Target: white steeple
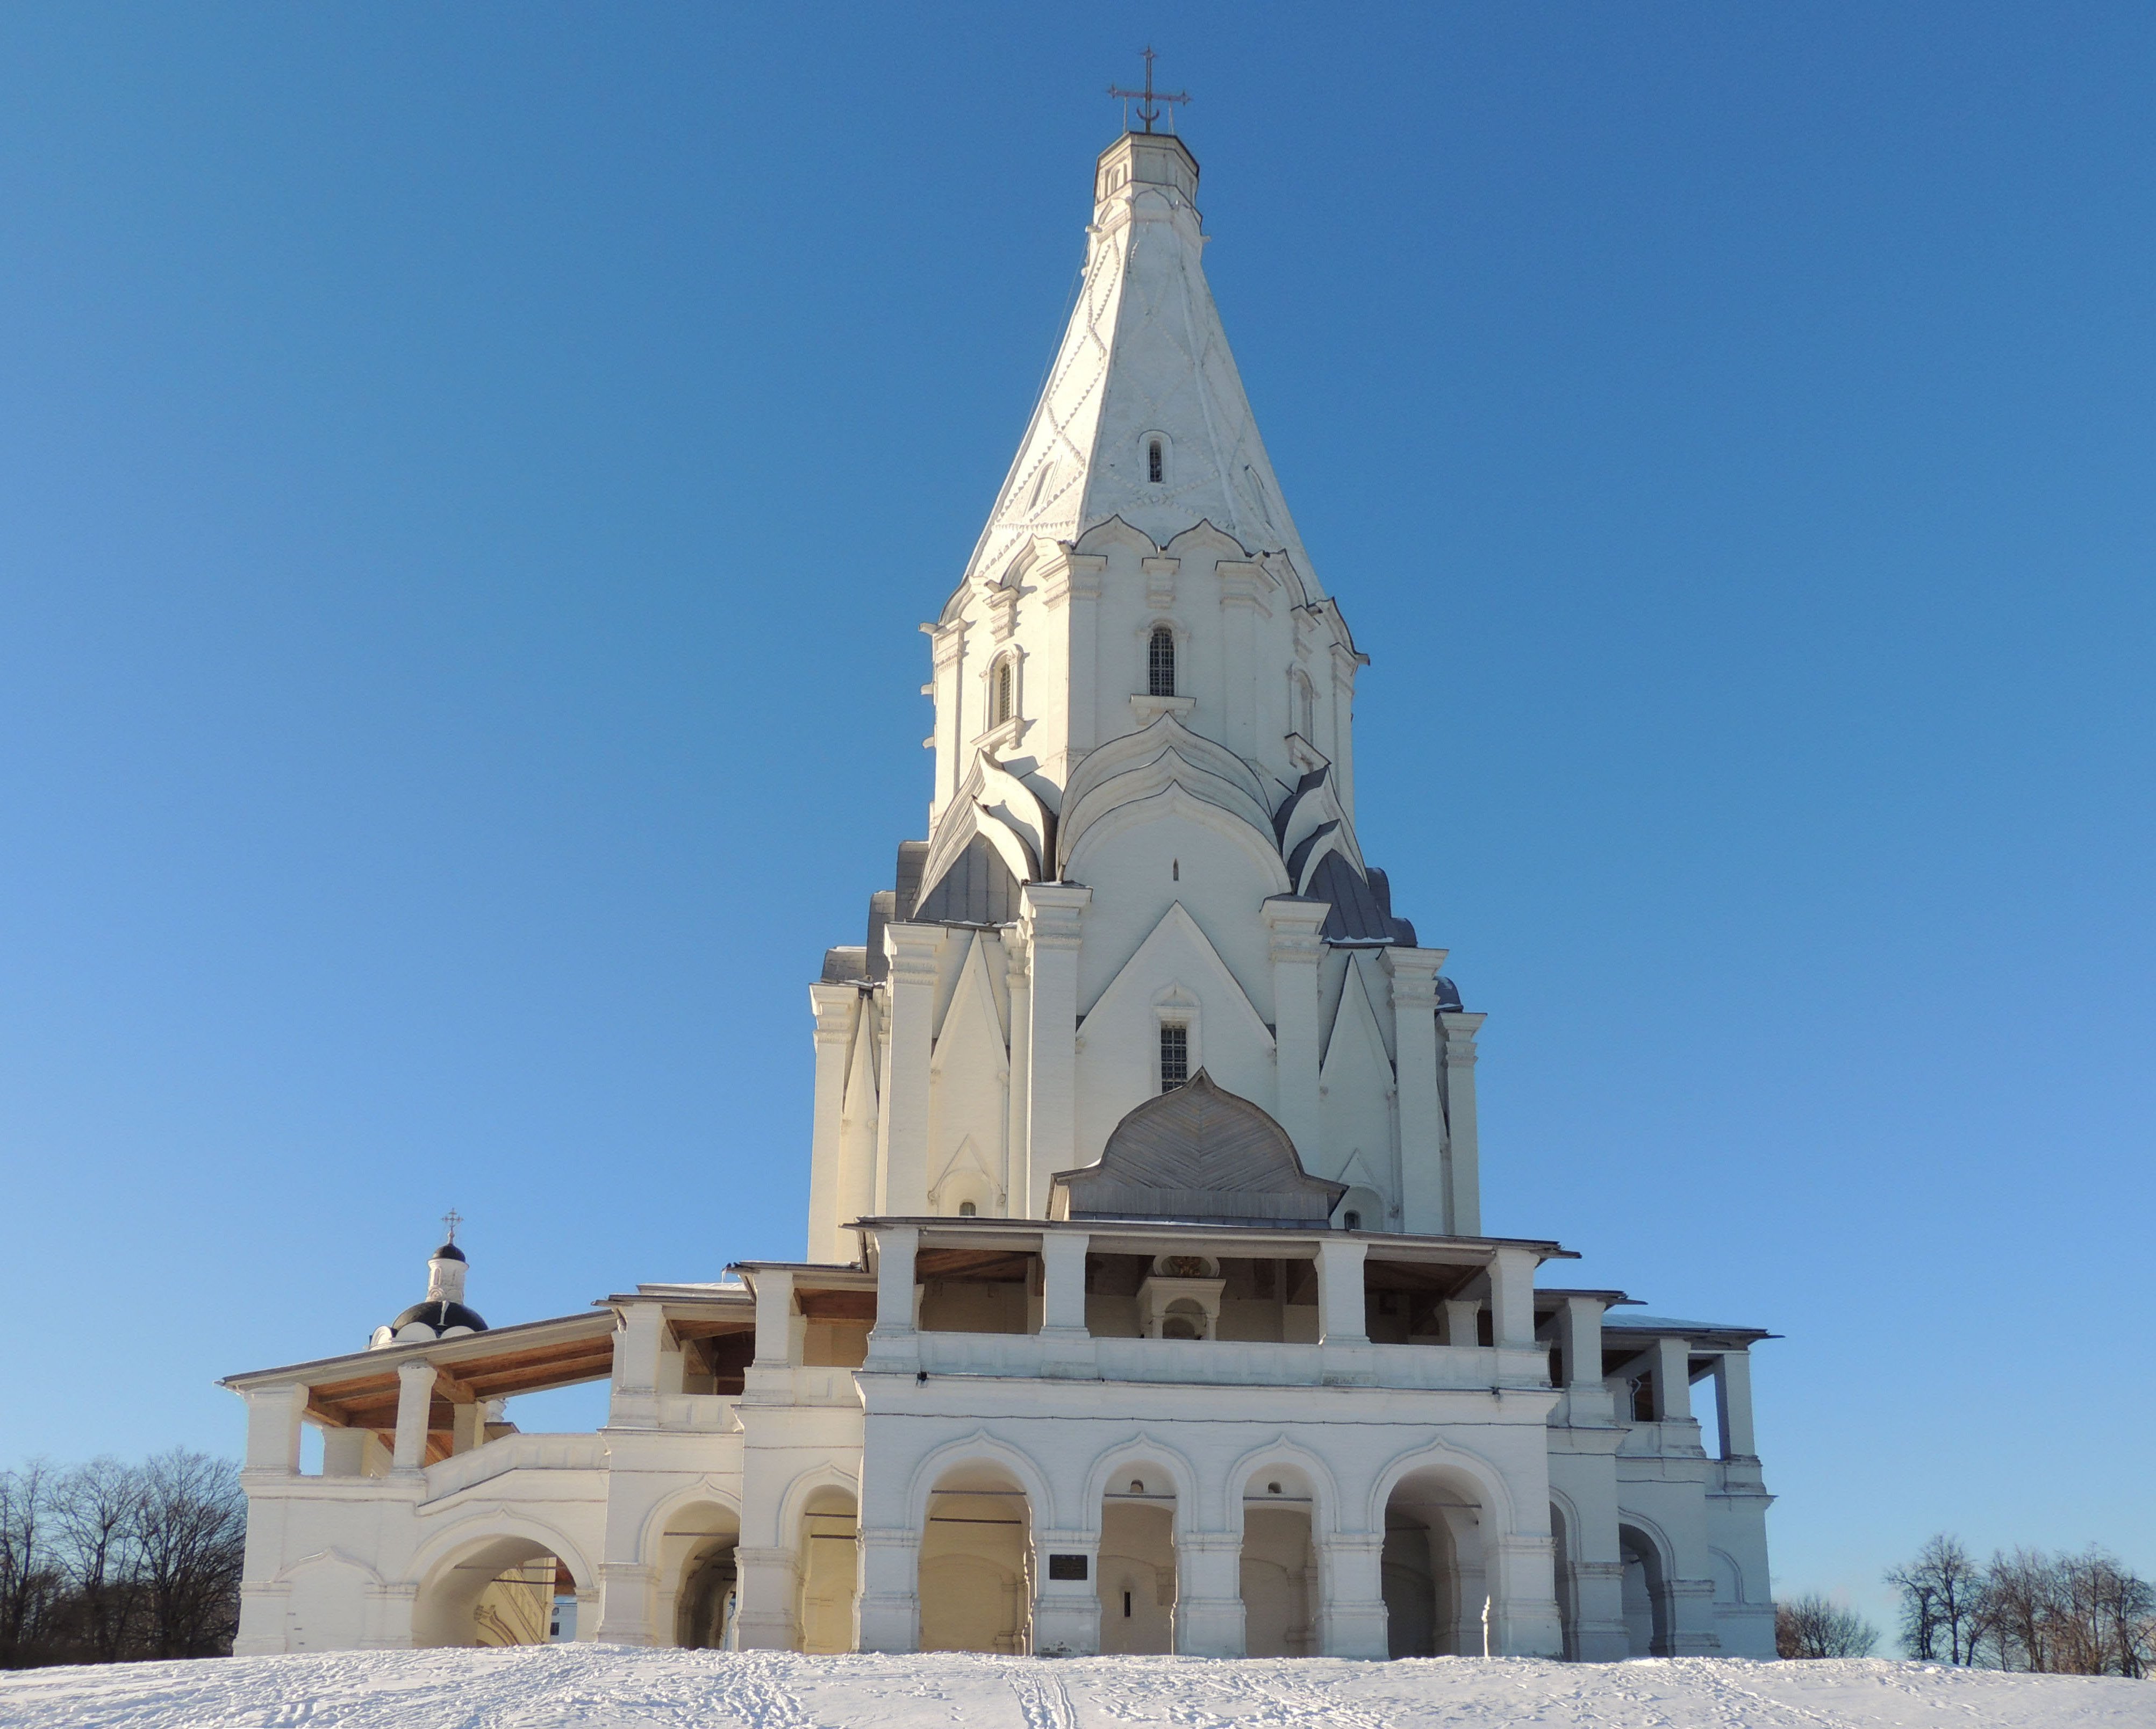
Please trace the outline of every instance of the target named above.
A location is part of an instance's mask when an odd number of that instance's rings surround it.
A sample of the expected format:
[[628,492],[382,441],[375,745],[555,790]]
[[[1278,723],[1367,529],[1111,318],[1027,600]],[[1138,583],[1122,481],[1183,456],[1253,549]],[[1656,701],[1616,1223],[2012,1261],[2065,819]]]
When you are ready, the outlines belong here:
[[989,579],[1039,535],[1065,543],[1117,516],[1162,543],[1204,520],[1255,553],[1286,550],[1312,600],[1321,593],[1260,438],[1204,274],[1196,161],[1174,135],[1127,132],[1099,157],[1084,283],[1048,380],[966,574]]

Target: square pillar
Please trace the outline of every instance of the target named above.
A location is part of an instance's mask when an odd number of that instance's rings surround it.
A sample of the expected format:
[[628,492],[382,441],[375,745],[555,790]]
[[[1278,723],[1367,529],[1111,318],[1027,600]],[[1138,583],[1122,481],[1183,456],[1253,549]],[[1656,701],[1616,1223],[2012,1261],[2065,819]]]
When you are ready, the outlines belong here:
[[1320,1345],[1368,1345],[1364,1275],[1368,1243],[1353,1238],[1327,1237],[1320,1240],[1317,1256],[1319,1292]]
[[1030,1070],[1026,1080],[1028,1175],[1025,1189],[1029,1212],[1045,1216],[1054,1173],[1078,1165],[1075,1150],[1075,1044],[1081,919],[1092,895],[1090,888],[1058,883],[1030,883],[1023,886],[1020,927],[1029,950],[1031,979],[1027,1043]]
[[1452,1219],[1447,1197],[1444,1114],[1439,1073],[1435,976],[1446,951],[1389,947],[1380,952],[1390,983],[1397,1063],[1397,1104],[1399,1133],[1401,1228],[1407,1232],[1426,1234],[1472,1234],[1479,1227],[1460,1227]]
[[860,1552],[860,1582],[857,1599],[855,1649],[862,1653],[911,1653],[917,1649],[919,1612],[917,1593],[919,1533],[910,1527],[872,1526],[864,1522],[858,1528]]
[[809,1218],[806,1258],[812,1262],[842,1262],[851,1258],[842,1216],[841,1168],[844,1109],[848,1064],[860,995],[855,985],[819,984],[810,986],[811,1002],[815,1021]]
[[610,1427],[657,1428],[660,1357],[664,1348],[666,1325],[661,1306],[656,1302],[639,1302],[625,1305],[613,1336],[613,1367],[608,1423]]
[[1482,1305],[1480,1299],[1472,1298],[1445,1299],[1445,1342],[1450,1346],[1476,1347],[1480,1346],[1480,1316]]
[[1043,1232],[1042,1245],[1044,1284],[1042,1334],[1080,1338],[1089,1336],[1086,1316],[1085,1272],[1090,1236],[1083,1232],[1051,1231]]
[[1479,1145],[1475,1085],[1476,1037],[1487,1016],[1480,1013],[1446,1012],[1437,1016],[1443,1031],[1443,1087],[1446,1154],[1445,1163],[1449,1228],[1455,1235],[1480,1235]]
[[326,1477],[357,1478],[367,1475],[367,1444],[372,1437],[368,1431],[352,1428],[332,1428],[323,1432],[323,1474]]
[[945,934],[940,926],[893,924],[886,927],[884,942],[888,961],[891,1023],[889,1058],[882,1104],[886,1145],[876,1209],[886,1215],[918,1216],[928,1211],[927,1170],[931,1102],[931,1067],[939,956]]
[[1502,1533],[1488,1544],[1495,1565],[1486,1586],[1492,1602],[1491,1649],[1498,1656],[1563,1656],[1561,1619],[1556,1598],[1552,1540],[1546,1531]]
[[464,1454],[485,1443],[485,1406],[475,1400],[465,1402],[452,1407],[451,1452],[453,1455]]
[[736,1547],[737,1574],[737,1640],[739,1649],[798,1650],[801,1641],[796,1612],[800,1579],[799,1565],[794,1550],[783,1546]]
[[1716,1358],[1714,1371],[1720,1413],[1719,1452],[1724,1460],[1757,1459],[1748,1350],[1724,1351]]
[[794,1276],[790,1270],[767,1268],[757,1270],[754,1280],[756,1305],[753,1366],[759,1369],[784,1369],[792,1366]]
[[1178,1654],[1240,1659],[1246,1651],[1246,1629],[1240,1577],[1241,1538],[1233,1532],[1178,1533],[1176,1541],[1178,1584],[1176,1646]]
[[398,1365],[399,1389],[393,1468],[400,1471],[418,1471],[424,1467],[432,1398],[438,1372],[433,1364],[419,1359]]
[[250,1474],[290,1476],[299,1473],[301,1431],[311,1390],[303,1384],[290,1383],[272,1387],[248,1390],[244,1395],[248,1417],[244,1469]]
[[917,1360],[915,1268],[919,1232],[916,1227],[886,1225],[875,1232],[877,1283],[876,1318],[869,1339],[868,1362],[870,1366],[893,1369],[910,1368]]
[[1276,1022],[1276,1119],[1289,1135],[1306,1169],[1316,1169],[1322,1150],[1320,1094],[1319,964],[1324,953],[1319,933],[1331,908],[1326,902],[1276,895],[1262,903],[1261,912],[1269,932]]
[[1614,1422],[1614,1408],[1604,1377],[1603,1318],[1605,1307],[1600,1299],[1573,1296],[1567,1298],[1556,1319],[1563,1366],[1568,1422],[1574,1426],[1607,1427]]
[[1494,1344],[1503,1349],[1532,1349],[1536,1347],[1533,1282],[1539,1259],[1532,1249],[1507,1247],[1496,1250],[1489,1272]]
[[[1096,1530],[1038,1530],[1034,1540],[1036,1577],[1033,1654],[1043,1656],[1098,1655],[1101,1644],[1101,1605],[1098,1593],[1099,1533]],[[1056,1578],[1055,1557],[1077,1557],[1084,1570],[1082,1577]]]
[[1654,1346],[1653,1391],[1656,1420],[1661,1423],[1692,1421],[1689,1371],[1690,1341],[1682,1338],[1661,1338]]
[[1381,1570],[1383,1534],[1379,1533],[1332,1533],[1317,1538],[1322,1587],[1313,1613],[1321,1654],[1326,1656],[1381,1660],[1389,1656],[1389,1618],[1383,1595]]

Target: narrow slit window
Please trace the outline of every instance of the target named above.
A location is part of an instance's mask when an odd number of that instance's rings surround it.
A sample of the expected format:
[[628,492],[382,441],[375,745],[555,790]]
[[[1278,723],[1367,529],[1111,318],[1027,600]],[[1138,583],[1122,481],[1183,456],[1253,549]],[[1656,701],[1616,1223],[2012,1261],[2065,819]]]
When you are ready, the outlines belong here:
[[1181,1025],[1164,1025],[1160,1028],[1159,1063],[1161,1092],[1166,1093],[1186,1083],[1189,1078],[1188,1058],[1188,1028]]
[[1165,625],[1156,627],[1150,635],[1147,655],[1148,695],[1154,697],[1173,697],[1176,693],[1176,644],[1173,630]]
[[1164,480],[1164,453],[1162,441],[1157,438],[1149,441],[1147,450],[1147,469],[1149,483],[1156,485],[1163,484]]
[[1011,719],[1014,713],[1014,668],[1011,661],[1007,658],[998,662],[993,672],[992,682],[991,725],[1001,724]]

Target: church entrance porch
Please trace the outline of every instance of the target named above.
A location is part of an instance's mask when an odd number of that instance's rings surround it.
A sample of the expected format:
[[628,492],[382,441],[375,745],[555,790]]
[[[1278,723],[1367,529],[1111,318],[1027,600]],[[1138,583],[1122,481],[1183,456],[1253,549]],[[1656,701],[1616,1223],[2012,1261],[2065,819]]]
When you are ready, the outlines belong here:
[[721,1649],[729,1644],[739,1595],[738,1521],[733,1510],[715,1503],[701,1502],[676,1510],[666,1519],[660,1539],[659,1572],[662,1597],[658,1625],[669,1626],[670,1599],[674,1644],[684,1649]]
[[[437,1566],[420,1587],[413,1605],[413,1644],[416,1647],[490,1647],[544,1644],[574,1636],[576,1582],[566,1563],[540,1543],[521,1536],[496,1536],[464,1549]],[[568,1599],[562,1610],[557,1610],[557,1598]]]
[[918,1584],[921,1651],[971,1651],[1016,1654],[1029,1651],[1034,1578],[1031,1507],[1024,1491],[1010,1474],[993,1464],[972,1464],[946,1471],[932,1491],[921,1541]]
[[1101,1604],[1101,1651],[1105,1654],[1168,1654],[1177,1650],[1178,1559],[1174,1536],[1177,1500],[1172,1482],[1161,1471],[1141,1469],[1118,1473],[1102,1501],[1098,1573]]
[[1381,1580],[1389,1627],[1389,1654],[1392,1658],[1482,1654],[1482,1611],[1491,1590],[1485,1561],[1486,1510],[1476,1486],[1465,1477],[1438,1469],[1412,1474],[1394,1488],[1386,1506]]

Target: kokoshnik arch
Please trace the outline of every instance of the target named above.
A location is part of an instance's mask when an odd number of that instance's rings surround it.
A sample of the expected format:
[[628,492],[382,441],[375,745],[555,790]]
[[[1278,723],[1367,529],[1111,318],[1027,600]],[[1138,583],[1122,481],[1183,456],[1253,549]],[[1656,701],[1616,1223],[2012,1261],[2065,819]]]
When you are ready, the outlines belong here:
[[[807,1259],[738,1264],[713,1284],[640,1285],[583,1314],[490,1330],[464,1302],[466,1265],[453,1242],[436,1252],[427,1299],[380,1330],[367,1351],[230,1378],[249,1407],[242,1653],[562,1638],[797,1649],[1400,1655],[1482,1649],[1530,1654],[1774,1654],[1763,1485],[1751,1426],[1748,1328],[1630,1315],[1623,1293],[1537,1285],[1558,1244],[1481,1234],[1471,1013],[1358,841],[1351,706],[1365,657],[1304,548],[1264,449],[1204,277],[1196,160],[1174,136],[1137,132],[1099,157],[1083,287],[1043,394],[963,577],[932,625],[934,779],[925,841],[904,842],[860,945],[829,949],[812,992],[815,1064]],[[593,1434],[522,1433],[504,1403],[521,1392],[609,1378],[609,1419]],[[325,1430],[321,1473],[297,1469],[306,1423]]]

